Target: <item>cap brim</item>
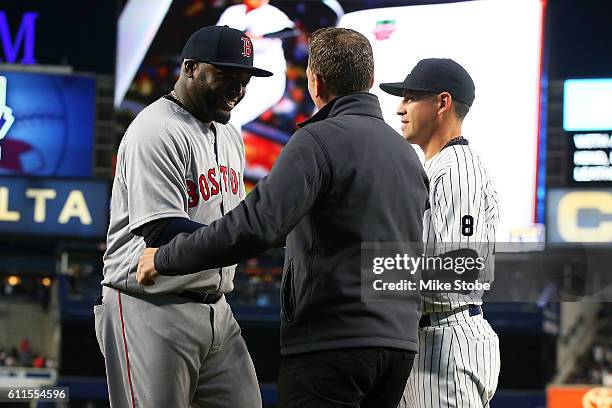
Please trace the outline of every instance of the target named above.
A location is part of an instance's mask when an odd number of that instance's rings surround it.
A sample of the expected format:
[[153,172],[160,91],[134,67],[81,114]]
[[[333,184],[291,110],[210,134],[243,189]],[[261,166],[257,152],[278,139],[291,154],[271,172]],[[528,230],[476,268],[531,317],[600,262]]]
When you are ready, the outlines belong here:
[[382,83],[379,85],[380,89],[389,94],[396,96],[403,96],[404,90],[405,90],[403,82],[397,82],[393,83]]
[[269,77],[273,75],[273,73],[269,71],[254,67],[246,65],[234,63],[224,63],[210,62],[210,64],[220,67],[227,67],[240,69],[250,73],[252,76],[259,77]]
[[389,94],[396,96],[403,97],[405,91],[409,90],[414,91],[420,91],[433,92],[432,90],[421,87],[406,85],[406,82],[397,82],[393,83],[382,83],[379,85],[380,89]]

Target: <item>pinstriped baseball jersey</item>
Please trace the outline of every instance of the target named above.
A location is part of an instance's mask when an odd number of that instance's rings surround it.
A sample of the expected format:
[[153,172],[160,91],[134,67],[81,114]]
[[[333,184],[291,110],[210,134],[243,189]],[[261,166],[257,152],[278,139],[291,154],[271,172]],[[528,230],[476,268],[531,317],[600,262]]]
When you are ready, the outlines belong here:
[[[494,186],[479,158],[463,138],[458,144],[453,144],[445,148],[423,164],[430,181],[430,209],[424,215],[424,240],[426,253],[434,256],[452,249],[463,248],[473,248],[484,260],[485,268],[480,272],[479,281],[492,283],[494,275],[494,253],[495,231],[499,216],[497,196]],[[475,291],[467,295],[447,293],[438,293],[424,296],[424,313],[446,311],[468,304],[482,304],[482,291]]]
[[153,286],[143,286],[138,284],[135,278],[139,257],[145,248],[144,238],[133,234],[134,230],[150,221],[171,217],[187,218],[207,225],[235,207],[246,196],[242,178],[245,162],[243,141],[236,129],[230,125],[214,124],[216,134],[204,123],[197,119],[171,99],[164,97],[145,108],[134,120],[127,130],[119,146],[116,171],[112,192],[110,221],[107,239],[107,249],[104,255],[104,279],[101,284],[134,293],[152,293],[179,292],[186,290],[228,293],[233,287],[232,282],[235,266],[183,276],[160,277]]
[[[397,408],[488,408],[497,386],[500,367],[499,338],[481,313],[471,315],[468,304],[482,305],[482,292],[473,292],[468,295],[440,292],[423,296],[423,313],[427,315],[426,323],[419,330],[419,349],[401,402]],[[424,241],[428,255],[436,255],[458,248],[468,248],[476,250],[485,260],[485,266],[478,277],[479,281],[493,281],[495,229],[499,216],[497,196],[492,182],[478,157],[463,138],[442,150],[423,164],[430,181],[430,209],[424,215]]]

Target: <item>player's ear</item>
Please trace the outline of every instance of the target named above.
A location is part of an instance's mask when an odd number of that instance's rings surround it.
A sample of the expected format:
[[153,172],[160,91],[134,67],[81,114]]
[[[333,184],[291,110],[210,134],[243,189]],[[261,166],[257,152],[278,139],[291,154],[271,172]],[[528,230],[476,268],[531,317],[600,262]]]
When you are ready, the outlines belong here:
[[315,94],[316,97],[320,98],[325,100],[327,96],[328,91],[327,86],[325,81],[320,74],[312,73],[314,74]]
[[443,92],[438,95],[438,113],[441,114],[448,111],[453,108],[452,107],[452,96],[447,92]]
[[184,60],[183,61],[183,66],[182,68],[184,72],[187,77],[192,78],[194,77],[198,66],[198,62],[194,60],[186,59]]

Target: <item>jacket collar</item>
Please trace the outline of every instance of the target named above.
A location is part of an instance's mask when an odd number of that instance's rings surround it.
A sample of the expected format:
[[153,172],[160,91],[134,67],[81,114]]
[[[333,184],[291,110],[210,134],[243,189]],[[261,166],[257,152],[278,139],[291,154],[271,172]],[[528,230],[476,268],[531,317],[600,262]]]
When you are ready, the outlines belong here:
[[372,116],[377,118],[383,120],[383,116],[377,96],[367,92],[360,92],[339,96],[333,99],[325,105],[316,113],[310,118],[303,122],[296,124],[300,127],[329,118],[337,116],[346,115]]

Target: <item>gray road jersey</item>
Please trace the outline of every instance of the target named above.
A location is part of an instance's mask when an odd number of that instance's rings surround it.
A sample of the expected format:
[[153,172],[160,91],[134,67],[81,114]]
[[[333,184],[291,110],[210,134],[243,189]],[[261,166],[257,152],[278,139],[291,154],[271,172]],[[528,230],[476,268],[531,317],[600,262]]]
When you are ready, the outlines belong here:
[[187,218],[207,225],[232,209],[245,197],[243,178],[245,162],[243,140],[235,128],[230,125],[214,124],[217,134],[215,147],[215,136],[208,126],[194,117],[173,101],[161,98],[144,109],[132,122],[120,143],[112,192],[110,219],[104,263],[102,284],[126,291],[140,293],[179,292],[183,290],[230,292],[233,288],[234,266],[182,276],[157,278],[155,285],[147,287],[138,284],[135,278],[139,258],[145,247],[144,239],[133,234],[133,230],[153,220],[171,217]]
[[[438,255],[448,250],[468,247],[477,251],[485,260],[485,268],[479,277],[480,281],[492,282],[494,277],[494,253],[495,231],[499,217],[499,206],[494,185],[478,156],[468,145],[453,145],[445,148],[424,163],[424,168],[430,180],[430,201],[431,209],[425,212],[423,236],[426,251],[430,255]],[[440,293],[431,296],[423,296],[425,313],[447,311],[468,304],[482,304],[482,291],[474,291],[467,295]],[[468,237],[462,233],[462,223],[465,215],[473,218],[473,231]]]

